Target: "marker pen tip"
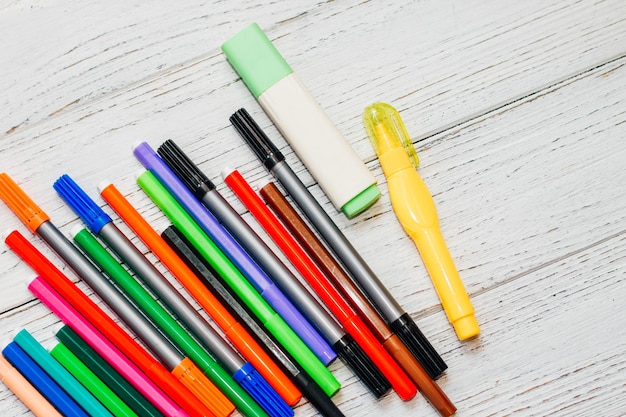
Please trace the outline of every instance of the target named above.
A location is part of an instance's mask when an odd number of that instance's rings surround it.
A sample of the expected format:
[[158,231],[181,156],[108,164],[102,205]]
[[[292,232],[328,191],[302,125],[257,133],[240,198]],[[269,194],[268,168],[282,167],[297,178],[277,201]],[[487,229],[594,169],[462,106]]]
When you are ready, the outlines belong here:
[[233,172],[235,171],[235,169],[229,166],[226,166],[222,169],[221,174],[222,179],[224,179]]
[[105,180],[99,183],[97,187],[99,193],[100,193],[107,187],[112,184],[112,182],[108,180],[105,179]]
[[69,234],[72,239],[79,233],[83,230],[85,229],[83,225],[79,224],[78,224],[74,226],[73,226]]

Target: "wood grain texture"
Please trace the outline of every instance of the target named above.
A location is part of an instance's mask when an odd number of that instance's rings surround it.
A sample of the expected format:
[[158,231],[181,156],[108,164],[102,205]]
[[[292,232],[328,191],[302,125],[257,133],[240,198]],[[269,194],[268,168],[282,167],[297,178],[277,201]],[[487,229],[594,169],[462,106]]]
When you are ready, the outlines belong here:
[[[626,174],[624,170],[626,127],[626,3],[619,1],[446,1],[231,2],[94,2],[0,0],[0,171],[8,172],[41,206],[65,234],[79,222],[52,189],[53,180],[67,172],[101,204],[95,186],[105,179],[113,181],[158,230],[169,223],[134,183],[134,173],[141,165],[132,157],[131,144],[145,140],[154,146],[171,137],[188,152],[256,231],[261,230],[218,177],[224,165],[238,167],[253,183],[268,175],[228,123],[230,113],[245,106],[280,147],[290,163],[401,304],[415,319],[450,367],[439,382],[463,416],[625,415],[626,331],[622,322],[626,267]],[[338,214],[256,103],[219,50],[219,44],[250,21],[257,20],[378,179],[383,196],[371,209],[352,221]],[[482,330],[480,338],[461,344],[446,319],[418,254],[391,211],[384,178],[361,124],[362,108],[379,99],[399,109],[421,157],[420,172],[437,203],[444,235],[473,301]],[[17,329],[26,328],[48,347],[53,345],[52,329],[59,321],[27,292],[25,281],[34,275],[4,244],[0,246],[0,341],[3,347]],[[346,416],[401,415],[437,415],[421,396],[404,404],[393,392],[377,402],[341,363],[330,368],[344,386],[334,399]],[[78,280],[38,238],[32,236],[2,204],[0,222],[4,230],[19,229],[73,280]],[[8,416],[29,415],[23,405],[0,383],[0,408]],[[305,401],[296,408],[296,416],[315,415],[315,410]]]

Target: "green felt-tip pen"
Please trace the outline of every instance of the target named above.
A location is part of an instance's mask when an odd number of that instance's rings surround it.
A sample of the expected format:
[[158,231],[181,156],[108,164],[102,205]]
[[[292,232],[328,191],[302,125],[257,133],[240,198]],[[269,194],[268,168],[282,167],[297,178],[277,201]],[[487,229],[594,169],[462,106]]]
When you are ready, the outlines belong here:
[[269,417],[264,411],[204,349],[151,295],[148,291],[141,286],[126,270],[96,239],[90,232],[82,228],[72,237],[78,246],[122,289],[132,302],[139,309],[185,354],[195,363],[198,367],[233,403],[242,414],[249,417]]
[[339,382],[276,312],[265,301],[239,271],[183,209],[152,173],[145,171],[136,179],[139,185],[172,222],[181,231],[226,283],[259,319],[265,327],[294,358],[320,387],[331,397],[340,387]]
[[111,389],[137,414],[143,417],[164,417],[160,412],[113,368],[95,351],[73,330],[69,326],[64,326],[56,332],[57,339],[69,350],[77,357]]
[[114,392],[93,372],[75,355],[62,343],[59,343],[50,350],[50,354],[69,372],[101,403],[116,417],[138,417],[136,413],[127,405],[121,399],[118,395]]

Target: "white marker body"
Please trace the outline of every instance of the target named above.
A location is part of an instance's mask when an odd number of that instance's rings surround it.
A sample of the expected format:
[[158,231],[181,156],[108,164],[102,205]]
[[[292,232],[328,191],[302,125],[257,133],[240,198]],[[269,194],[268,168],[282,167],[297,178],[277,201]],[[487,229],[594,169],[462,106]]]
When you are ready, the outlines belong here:
[[356,153],[295,74],[291,73],[273,85],[258,97],[258,102],[281,132],[327,195],[339,212],[344,205],[377,181]]

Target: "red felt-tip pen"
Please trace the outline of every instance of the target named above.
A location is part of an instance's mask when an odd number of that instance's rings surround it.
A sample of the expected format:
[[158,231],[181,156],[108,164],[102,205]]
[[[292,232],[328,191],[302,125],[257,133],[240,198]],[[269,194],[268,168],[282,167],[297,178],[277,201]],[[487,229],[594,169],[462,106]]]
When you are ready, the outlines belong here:
[[309,257],[237,170],[225,169],[222,174],[226,183],[244,204],[314,290],[343,326],[376,365],[389,381],[396,392],[404,400],[408,400],[416,394],[417,388],[400,367],[377,340],[361,319],[347,303],[329,280]]

